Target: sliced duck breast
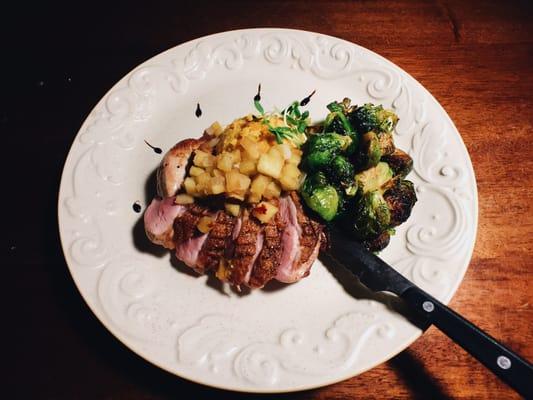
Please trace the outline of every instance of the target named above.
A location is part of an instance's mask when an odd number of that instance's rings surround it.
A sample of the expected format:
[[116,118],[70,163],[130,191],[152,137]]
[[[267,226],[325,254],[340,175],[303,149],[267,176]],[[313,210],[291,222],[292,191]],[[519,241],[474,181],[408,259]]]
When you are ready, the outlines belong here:
[[201,250],[200,250],[196,264],[196,270],[204,272],[215,269],[219,264],[220,259],[224,257],[227,248],[232,239],[232,235],[235,224],[238,219],[229,215],[223,211],[219,211],[214,219],[212,228],[210,230]]
[[175,244],[173,239],[174,235],[174,230],[173,228],[174,220],[183,214],[187,210],[186,206],[174,204],[175,197],[162,198],[154,198],[145,211],[144,216],[143,215],[146,235],[153,243],[161,245],[169,249],[175,248]]
[[296,192],[290,192],[290,200],[294,203],[297,213],[297,221],[302,230],[300,237],[301,254],[299,261],[301,263],[306,263],[315,251],[317,244],[320,245],[320,241],[323,228],[321,224],[311,219],[305,214],[299,197]]
[[174,239],[176,247],[176,257],[190,267],[196,270],[200,273],[204,272],[197,269],[197,261],[199,253],[208,237],[207,233],[202,234],[197,228],[197,224],[202,216],[210,215],[214,217],[214,213],[211,213],[208,208],[195,204],[193,204],[179,217],[174,222]]
[[[258,258],[253,267],[250,278],[248,282],[248,286],[254,288],[260,288],[276,276],[280,263],[283,250],[283,242],[282,238],[286,223],[282,217],[280,211],[264,226],[264,237],[263,246]],[[277,205],[279,207],[279,201]]]
[[201,234],[201,235],[192,237],[184,242],[178,243],[176,246],[176,257],[180,260],[200,274],[202,274],[204,270],[199,270],[196,265],[197,265],[198,256],[206,240],[207,240],[208,234]]
[[200,218],[209,214],[208,208],[197,204],[193,204],[188,207],[184,213],[174,220],[174,239],[176,244],[185,242],[191,238],[197,233],[197,226]]
[[293,202],[286,196],[280,198],[280,208],[278,212],[285,223],[285,228],[282,234],[282,253],[280,262],[277,273],[275,278],[279,281],[287,283],[293,282],[293,265],[300,257],[300,242],[301,228],[297,221],[297,211]]
[[[298,235],[298,251],[293,248],[288,248],[293,252],[293,257],[283,254],[281,263],[276,276],[277,280],[287,283],[293,283],[308,275],[311,267],[319,253],[322,235],[322,226],[309,218],[304,214],[302,205],[296,192],[291,192],[286,199],[288,201],[289,219],[290,225],[288,225],[284,233],[286,235],[284,243],[295,245],[296,240],[292,237],[297,231]],[[291,227],[295,225],[295,230]]]
[[252,268],[260,253],[263,247],[264,238],[261,223],[247,212],[242,218],[240,231],[235,240],[235,245],[232,257],[228,260],[229,262],[227,274],[227,279],[232,285],[239,286],[247,283],[251,275]]

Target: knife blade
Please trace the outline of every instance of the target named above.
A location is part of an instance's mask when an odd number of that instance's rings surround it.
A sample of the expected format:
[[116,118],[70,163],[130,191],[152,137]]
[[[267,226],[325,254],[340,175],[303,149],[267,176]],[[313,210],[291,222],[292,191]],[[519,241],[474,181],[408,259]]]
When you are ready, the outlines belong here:
[[369,251],[361,244],[336,229],[331,229],[328,254],[357,277],[363,285],[376,292],[387,291],[398,295],[408,306],[415,313],[429,324],[433,324],[449,337],[477,359],[502,380],[527,399],[533,398],[533,366],[527,361],[463,317],[424,291],[374,254]]
[[352,239],[348,236],[337,230],[331,229],[329,233],[330,243],[329,255],[335,259],[352,273],[359,278],[362,284],[374,291],[388,291],[400,296],[408,289],[415,285],[377,256],[368,250],[360,243]]

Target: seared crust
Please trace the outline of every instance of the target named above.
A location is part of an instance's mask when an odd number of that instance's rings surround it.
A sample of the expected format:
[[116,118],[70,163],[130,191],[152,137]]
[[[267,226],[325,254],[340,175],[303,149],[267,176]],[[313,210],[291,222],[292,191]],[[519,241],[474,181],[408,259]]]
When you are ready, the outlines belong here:
[[290,196],[296,207],[297,213],[297,220],[302,230],[300,237],[301,254],[298,263],[302,264],[307,262],[314,252],[318,242],[321,240],[322,236],[323,227],[322,225],[306,216],[304,212],[298,196],[296,192],[291,192]]
[[234,285],[238,286],[244,283],[249,272],[257,252],[257,246],[258,236],[262,234],[262,226],[255,218],[248,215],[243,217],[242,224],[239,234],[235,240],[235,247],[233,256],[230,262],[229,268],[228,281]]
[[282,235],[286,225],[279,212],[269,222],[264,229],[264,237],[263,248],[252,271],[252,272],[248,285],[253,288],[261,288],[269,281],[275,277],[279,266],[282,253]]
[[171,250],[175,248],[174,233],[173,229],[170,229],[159,235],[154,234],[147,229],[144,230],[148,238],[152,243],[160,245],[167,249]]
[[166,153],[157,171],[157,192],[163,198],[173,196],[178,192],[185,177],[188,163],[192,153],[212,137],[205,135],[197,139],[186,139],[179,142]]
[[174,241],[177,243],[183,243],[194,236],[199,219],[203,216],[208,214],[208,209],[197,204],[193,204],[179,217],[175,219],[174,224]]
[[197,267],[205,272],[214,269],[218,266],[219,262],[224,256],[225,251],[231,238],[234,226],[235,226],[236,218],[229,215],[223,211],[219,211],[207,238],[198,256]]

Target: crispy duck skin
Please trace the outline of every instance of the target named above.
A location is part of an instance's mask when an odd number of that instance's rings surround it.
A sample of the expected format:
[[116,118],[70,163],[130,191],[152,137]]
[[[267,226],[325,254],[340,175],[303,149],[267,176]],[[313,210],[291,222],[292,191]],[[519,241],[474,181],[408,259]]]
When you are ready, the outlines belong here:
[[175,196],[179,190],[184,180],[189,162],[191,156],[195,150],[208,141],[211,137],[205,134],[198,139],[186,139],[179,142],[167,152],[163,158],[157,171],[157,193],[163,198]]
[[241,228],[239,234],[235,240],[235,246],[232,258],[229,261],[229,270],[228,281],[235,286],[239,286],[243,284],[247,284],[250,277],[253,266],[262,248],[264,238],[260,222],[252,216],[248,214],[243,216]]
[[198,270],[205,272],[215,269],[218,266],[220,259],[224,257],[226,249],[228,246],[237,218],[231,216],[223,211],[219,211],[217,214],[212,227],[202,248],[199,253],[196,265]]

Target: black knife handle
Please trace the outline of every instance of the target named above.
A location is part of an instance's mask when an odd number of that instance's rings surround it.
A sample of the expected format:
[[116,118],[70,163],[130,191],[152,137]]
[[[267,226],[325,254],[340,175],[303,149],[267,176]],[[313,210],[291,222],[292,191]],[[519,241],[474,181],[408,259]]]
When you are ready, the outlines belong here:
[[533,369],[532,365],[471,323],[424,291],[417,287],[410,287],[401,296],[418,314],[424,316],[432,323],[482,363],[501,379],[527,399],[533,399]]

